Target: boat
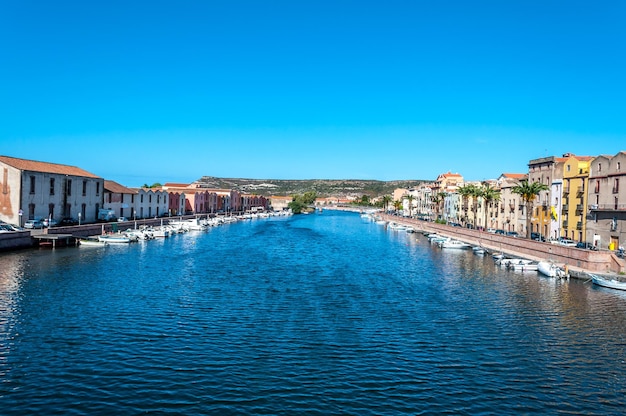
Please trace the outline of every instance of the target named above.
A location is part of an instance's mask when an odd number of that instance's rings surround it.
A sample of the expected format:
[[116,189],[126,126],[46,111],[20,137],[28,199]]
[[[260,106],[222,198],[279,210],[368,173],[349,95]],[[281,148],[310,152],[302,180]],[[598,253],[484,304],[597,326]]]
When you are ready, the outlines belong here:
[[613,289],[622,290],[626,290],[626,283],[618,280],[605,278],[594,274],[588,273],[591,277],[594,284],[604,287]]
[[464,242],[457,240],[449,239],[449,240],[439,243],[440,248],[459,249],[465,249],[470,247],[470,245]]
[[104,242],[106,242],[110,244],[127,244],[131,242],[131,238],[128,237],[123,235],[100,235],[102,236],[98,236],[98,240]]
[[546,261],[540,261],[537,265],[538,272],[546,276],[551,277],[560,277],[558,278],[568,277],[564,270],[552,262]]
[[388,226],[390,230],[403,231],[407,230],[405,225],[394,222],[390,222]]
[[484,255],[488,252],[487,251],[484,247],[480,246],[474,246],[472,249],[474,254],[479,255]]
[[103,247],[108,245],[108,242],[104,241],[100,241],[97,237],[81,237],[83,238],[79,238],[79,244],[82,248],[82,246],[89,247]]
[[512,261],[507,264],[507,268],[511,270],[522,271],[537,271],[538,269],[538,262],[534,261],[530,261],[520,260],[518,261]]

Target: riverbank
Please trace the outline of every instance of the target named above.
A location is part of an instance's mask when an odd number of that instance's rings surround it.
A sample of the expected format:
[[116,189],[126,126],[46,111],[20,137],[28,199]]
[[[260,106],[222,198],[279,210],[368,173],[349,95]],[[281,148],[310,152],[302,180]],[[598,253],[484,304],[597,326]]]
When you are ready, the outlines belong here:
[[384,220],[413,227],[417,231],[437,233],[449,237],[474,245],[481,246],[492,252],[501,252],[512,257],[520,257],[538,261],[548,261],[555,262],[568,271],[572,277],[588,279],[588,273],[593,273],[613,275],[626,273],[626,262],[618,257],[612,252],[587,250],[548,243],[496,234],[443,224],[392,215],[380,214]]

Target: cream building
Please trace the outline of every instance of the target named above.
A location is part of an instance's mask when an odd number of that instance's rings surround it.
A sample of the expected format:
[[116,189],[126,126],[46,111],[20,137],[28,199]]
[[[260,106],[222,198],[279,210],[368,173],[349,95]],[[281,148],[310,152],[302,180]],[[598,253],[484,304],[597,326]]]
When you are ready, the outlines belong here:
[[65,217],[81,218],[83,222],[95,222],[98,211],[102,206],[104,189],[104,179],[75,166],[71,166],[16,158],[5,156],[0,156],[0,220],[10,223],[21,225],[28,219],[51,218],[59,220]]

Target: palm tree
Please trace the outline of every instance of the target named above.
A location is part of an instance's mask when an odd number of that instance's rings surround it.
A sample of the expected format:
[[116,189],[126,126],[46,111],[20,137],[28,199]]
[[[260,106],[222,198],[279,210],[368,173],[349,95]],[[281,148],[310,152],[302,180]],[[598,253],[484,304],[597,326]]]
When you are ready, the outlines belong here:
[[[477,223],[477,218],[478,198],[481,197],[481,188],[473,184],[469,184],[464,186],[463,186],[458,189],[459,194],[462,196],[465,203],[464,211],[467,212],[467,200],[471,197],[473,201],[473,227],[475,230]],[[467,218],[467,213],[465,215]]]
[[393,205],[396,211],[396,213],[401,209],[403,205],[402,201],[398,200],[394,200],[396,201],[393,201]]
[[499,200],[500,190],[491,187],[489,183],[485,183],[482,189],[481,195],[483,199],[485,206],[484,214],[485,218],[485,229],[488,225],[487,221],[488,215],[488,211],[487,207],[494,201]]
[[384,195],[382,198],[382,202],[385,213],[386,213],[390,202],[392,201],[392,197],[389,195]]
[[437,219],[439,219],[439,215],[441,203],[446,199],[444,198],[448,195],[444,192],[439,192],[432,198],[434,205],[435,203],[436,215]]
[[517,185],[511,189],[511,192],[520,195],[525,204],[526,208],[526,237],[530,239],[531,229],[531,218],[532,204],[535,199],[540,192],[544,191],[549,189],[548,185],[539,182],[535,182],[529,183],[528,179],[524,179]]
[[409,217],[412,217],[412,208],[413,202],[415,198],[414,195],[410,194],[405,198],[407,198],[409,205]]
[[468,203],[468,199],[470,195],[473,191],[472,190],[473,185],[467,185],[459,187],[457,191],[462,198],[462,209],[464,213],[463,220],[463,222],[467,222],[468,218],[467,215]]

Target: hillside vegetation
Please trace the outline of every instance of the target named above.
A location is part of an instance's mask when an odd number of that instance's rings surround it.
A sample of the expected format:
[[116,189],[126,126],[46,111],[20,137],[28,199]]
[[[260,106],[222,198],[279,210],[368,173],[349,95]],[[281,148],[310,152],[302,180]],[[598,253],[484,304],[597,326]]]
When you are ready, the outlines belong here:
[[319,197],[339,197],[367,195],[371,198],[384,195],[391,195],[396,188],[407,188],[414,187],[425,181],[421,180],[405,180],[387,181],[347,179],[343,180],[327,180],[323,179],[299,180],[257,179],[235,178],[221,178],[205,176],[195,181],[203,187],[215,189],[233,189],[245,193],[267,196],[288,196],[310,192],[316,192]]

